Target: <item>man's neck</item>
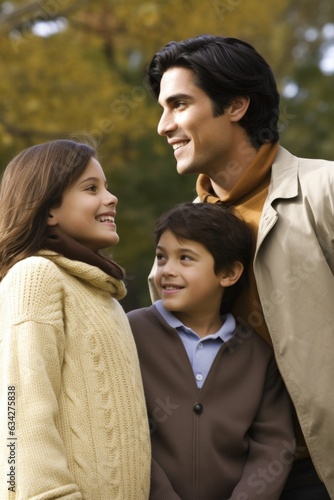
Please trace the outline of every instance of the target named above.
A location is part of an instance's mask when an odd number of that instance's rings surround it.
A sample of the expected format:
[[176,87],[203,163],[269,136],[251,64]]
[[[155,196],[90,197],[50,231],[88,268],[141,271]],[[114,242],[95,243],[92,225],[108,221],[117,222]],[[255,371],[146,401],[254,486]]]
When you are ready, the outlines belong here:
[[235,150],[232,157],[225,161],[220,170],[212,175],[210,177],[212,188],[219,198],[224,198],[235,186],[253,161],[258,151],[250,144],[249,140],[241,141]]
[[215,172],[209,175],[199,176],[197,183],[196,188],[201,200],[215,202],[217,198],[228,204],[233,203],[258,187],[268,175],[278,150],[278,143],[272,144],[265,144],[260,147],[258,151],[254,149],[247,149],[248,154],[229,164],[225,162],[225,166],[219,169]]

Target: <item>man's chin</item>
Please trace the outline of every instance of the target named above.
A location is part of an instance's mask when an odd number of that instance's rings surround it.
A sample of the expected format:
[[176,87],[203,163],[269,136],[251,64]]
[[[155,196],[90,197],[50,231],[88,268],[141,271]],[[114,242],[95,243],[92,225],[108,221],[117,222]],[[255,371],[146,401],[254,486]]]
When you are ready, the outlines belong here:
[[192,169],[190,165],[184,165],[177,163],[176,168],[178,174],[181,175],[197,175],[197,172],[193,169]]

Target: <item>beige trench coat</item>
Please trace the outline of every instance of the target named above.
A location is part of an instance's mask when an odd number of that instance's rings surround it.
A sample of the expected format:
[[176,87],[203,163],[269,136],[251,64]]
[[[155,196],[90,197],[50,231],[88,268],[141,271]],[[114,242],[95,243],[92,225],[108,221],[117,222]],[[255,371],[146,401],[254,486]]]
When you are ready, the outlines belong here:
[[325,483],[331,498],[334,497],[334,301],[334,162],[297,158],[281,147],[272,167],[272,175],[268,196],[262,212],[254,261],[254,270],[263,312],[273,343],[278,366],[294,404],[313,461],[319,475]]

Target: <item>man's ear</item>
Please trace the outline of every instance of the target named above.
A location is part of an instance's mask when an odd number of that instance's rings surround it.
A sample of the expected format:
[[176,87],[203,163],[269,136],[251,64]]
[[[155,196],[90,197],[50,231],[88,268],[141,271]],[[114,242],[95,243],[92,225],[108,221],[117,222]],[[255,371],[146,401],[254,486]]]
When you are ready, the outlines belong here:
[[235,261],[232,266],[229,270],[223,271],[221,272],[221,276],[220,285],[225,288],[234,285],[239,279],[243,272],[244,268],[243,264],[239,261]]
[[228,108],[228,112],[230,117],[231,122],[237,122],[241,120],[247,111],[248,108],[250,103],[250,97],[248,96],[237,96],[235,97],[234,97],[231,103]]

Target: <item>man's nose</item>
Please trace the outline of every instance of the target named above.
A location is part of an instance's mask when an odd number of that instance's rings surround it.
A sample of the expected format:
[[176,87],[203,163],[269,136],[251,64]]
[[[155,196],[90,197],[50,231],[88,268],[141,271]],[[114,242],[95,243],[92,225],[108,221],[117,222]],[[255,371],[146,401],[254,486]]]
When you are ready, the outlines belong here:
[[176,124],[172,113],[168,112],[164,112],[162,115],[158,124],[157,130],[158,134],[162,136],[166,136],[177,128],[177,124]]

